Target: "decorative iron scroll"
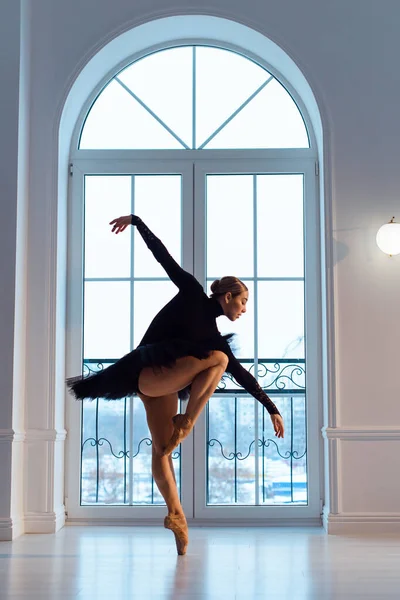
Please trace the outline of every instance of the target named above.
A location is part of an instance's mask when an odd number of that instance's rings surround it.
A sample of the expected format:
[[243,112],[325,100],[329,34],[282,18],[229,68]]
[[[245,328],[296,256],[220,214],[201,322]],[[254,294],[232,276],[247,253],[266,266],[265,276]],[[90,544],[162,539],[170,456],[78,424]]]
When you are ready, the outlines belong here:
[[[239,359],[244,367],[248,369],[250,373],[257,376],[258,381],[263,390],[267,391],[269,395],[283,395],[304,394],[305,390],[305,359],[264,359],[260,358],[256,363],[251,359]],[[241,386],[239,386],[231,374],[225,372],[216,390],[216,394],[224,394],[241,393]]]
[[[292,468],[294,461],[298,461],[306,456],[307,450],[293,449],[293,430],[294,424],[293,405],[294,395],[305,395],[305,359],[260,359],[256,362],[252,359],[240,359],[240,361],[252,374],[256,374],[260,385],[268,394],[290,399],[291,406],[290,413],[290,419],[286,419],[286,427],[290,434],[290,448],[283,452],[275,440],[262,436],[251,441],[246,451],[238,450],[238,426],[237,422],[238,406],[238,401],[245,392],[229,373],[224,375],[215,393],[217,395],[232,395],[235,401],[234,418],[235,424],[234,437],[232,441],[233,451],[229,452],[224,448],[220,440],[214,438],[207,440],[207,455],[211,449],[219,447],[220,455],[225,460],[234,462],[234,472],[235,501],[237,501],[238,480],[237,473],[237,467],[238,461],[244,461],[255,451],[262,459],[263,501],[264,499],[264,476],[264,461],[266,449],[275,447],[276,458],[290,462],[290,474],[291,496],[293,500],[293,477]],[[83,465],[85,449],[88,445],[95,449],[95,460],[94,471],[95,483],[94,502],[99,503],[100,467],[101,458],[99,451],[103,446],[107,447],[112,457],[123,462],[123,503],[127,504],[129,485],[128,481],[129,469],[129,462],[139,456],[143,449],[152,446],[151,437],[143,437],[138,443],[136,449],[128,448],[128,411],[130,399],[126,398],[121,400],[124,404],[124,416],[121,415],[120,448],[114,448],[111,441],[99,433],[99,413],[102,405],[99,399],[95,400],[95,431],[91,431],[91,436],[83,440],[83,418],[82,425],[81,465]],[[83,367],[83,376],[87,377],[106,368],[117,360],[115,359],[91,359],[85,361]],[[181,453],[179,449],[172,454],[173,461],[180,459]],[[151,500],[150,504],[154,504],[154,479],[151,483]],[[263,410],[262,419],[264,432],[264,419],[269,416]]]
[[[257,444],[259,448],[268,448],[272,443],[275,447],[278,455],[283,459],[288,459],[292,458],[296,460],[303,458],[306,454],[306,450],[301,454],[296,450],[289,450],[282,454],[279,449],[279,447],[275,440],[262,438],[257,440]],[[221,454],[225,460],[233,460],[235,459],[241,461],[246,460],[250,456],[251,452],[256,440],[254,440],[250,443],[248,451],[244,456],[240,451],[231,452],[227,455],[225,454],[223,446],[220,441],[214,438],[207,442],[210,447],[212,447],[216,444],[218,444],[220,448]]]
[[[244,452],[240,447],[240,428],[238,424],[238,412],[240,398],[237,394],[231,399],[234,403],[233,426],[233,435],[227,440],[233,451],[228,452],[221,441],[215,437],[207,440],[207,503],[211,505],[210,496],[210,450],[214,448],[224,460],[233,462],[233,481],[234,503],[238,502],[238,488],[240,484],[238,473],[238,466],[241,461],[245,461],[253,454],[255,459],[261,464],[259,481],[254,480],[254,485],[261,487],[262,502],[266,502],[266,490],[270,484],[266,472],[267,448],[274,448],[274,453],[268,453],[268,461],[281,459],[288,462],[289,472],[288,492],[289,501],[293,503],[295,499],[294,464],[302,459],[307,460],[307,449],[306,438],[301,441],[301,450],[294,447],[299,441],[294,434],[297,420],[294,403],[302,402],[298,395],[289,397],[285,394],[280,395],[289,405],[286,411],[285,424],[289,446],[287,450],[282,451],[282,444],[278,444],[274,439],[264,436],[264,432],[270,425],[268,412],[261,410],[260,437],[252,440]],[[208,423],[210,418],[210,406],[207,404],[207,411]],[[215,458],[215,452],[211,455]],[[305,420],[303,426],[305,431]],[[305,412],[302,418],[305,418]]]
[[[256,362],[252,359],[240,359],[240,363],[252,373],[257,378],[260,385],[270,395],[283,395],[304,394],[305,390],[305,359],[289,359],[261,358]],[[235,380],[229,373],[225,373],[222,378],[215,392],[217,394],[245,393]],[[114,362],[118,359],[90,359],[84,361],[83,376],[85,377],[102,370]]]
[[[125,398],[118,401],[123,403],[123,414],[120,419],[121,425],[121,429],[119,430],[120,448],[114,448],[112,443],[107,437],[100,435],[99,421],[99,417],[102,412],[103,403],[98,399],[92,401],[82,401],[82,407],[81,430],[81,504],[83,499],[83,467],[85,459],[85,449],[89,446],[95,449],[92,479],[91,480],[94,484],[94,489],[90,491],[94,503],[99,503],[100,494],[101,472],[101,457],[100,448],[106,447],[112,457],[118,460],[122,460],[123,466],[121,476],[121,481],[122,491],[118,494],[121,499],[120,503],[125,504],[129,504],[129,462],[138,457],[145,447],[152,447],[152,441],[150,437],[144,437],[138,443],[136,449],[130,449],[128,446],[128,409],[132,399]],[[94,424],[94,432],[92,428],[91,436],[84,439],[84,410],[85,402],[91,402],[94,412],[93,418]],[[89,361],[84,366],[84,376],[88,376],[105,368],[106,362],[110,364],[116,361]],[[155,504],[155,486],[153,478],[151,480],[151,496],[149,504]],[[179,460],[181,455],[179,448],[171,454],[173,461]]]

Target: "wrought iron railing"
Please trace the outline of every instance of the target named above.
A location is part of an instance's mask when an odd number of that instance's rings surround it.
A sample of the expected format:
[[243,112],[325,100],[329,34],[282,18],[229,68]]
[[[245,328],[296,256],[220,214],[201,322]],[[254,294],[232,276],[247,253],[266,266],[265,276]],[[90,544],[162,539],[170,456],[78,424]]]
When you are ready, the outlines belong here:
[[[253,375],[257,376],[261,386],[270,394],[289,395],[305,393],[305,360],[293,358],[269,359],[261,358],[256,362],[252,359],[243,358],[239,360]],[[83,367],[83,376],[86,377],[103,369],[117,361],[117,359],[94,359],[85,359]],[[225,373],[220,382],[215,393],[225,393],[229,394],[236,393],[246,393],[240,387],[229,373]]]
[[[258,378],[261,387],[271,395],[282,395],[305,394],[305,359],[265,359],[261,358],[255,363],[254,359],[240,359],[241,364],[251,373]],[[236,393],[246,393],[245,390],[239,391],[242,390],[230,373],[225,373],[221,380],[215,393],[224,393],[229,394]]]
[[[251,372],[257,375],[261,386],[267,391],[268,395],[279,396],[285,408],[285,421],[289,437],[289,445],[285,448],[275,440],[266,435],[266,411],[259,412],[261,420],[255,431],[257,434],[244,451],[241,446],[238,419],[239,405],[245,393],[229,374],[225,374],[214,395],[228,400],[227,395],[232,396],[234,404],[233,410],[234,434],[227,447],[226,440],[207,434],[207,499],[210,504],[217,503],[210,493],[210,460],[214,465],[214,471],[223,469],[221,461],[233,463],[234,469],[232,476],[233,492],[230,497],[232,503],[240,503],[239,490],[243,483],[238,474],[239,465],[245,463],[251,456],[256,462],[254,484],[259,490],[257,503],[266,503],[271,496],[270,483],[266,469],[266,464],[271,462],[271,449],[275,454],[274,460],[281,460],[288,464],[289,477],[285,484],[285,494],[288,502],[296,502],[296,483],[293,476],[293,467],[296,462],[306,461],[306,445],[305,432],[302,438],[302,448],[296,446],[294,402],[305,396],[305,378],[304,359],[259,359],[257,363],[250,359],[241,359],[240,362]],[[90,504],[105,504],[104,493],[100,493],[100,486],[104,479],[104,474],[100,463],[106,448],[108,452],[107,460],[121,462],[118,468],[117,487],[122,489],[117,493],[108,495],[111,504],[158,504],[162,502],[153,480],[143,496],[134,502],[132,491],[132,480],[134,476],[132,465],[135,460],[151,454],[152,439],[145,435],[133,445],[132,421],[133,413],[133,399],[126,398],[118,402],[119,411],[117,420],[121,431],[115,436],[118,441],[112,440],[101,431],[99,421],[108,403],[100,399],[82,403],[81,460],[81,503]],[[100,371],[116,361],[113,359],[92,359],[85,360],[83,372],[84,376]],[[177,472],[178,484],[180,488],[180,447],[172,456]],[[90,426],[85,425],[85,410],[90,416]],[[139,479],[144,476],[140,467],[135,477]],[[220,460],[212,451],[219,448]],[[208,424],[210,419],[209,406],[207,412]]]
[[[244,398],[236,395],[232,398],[233,406],[233,431],[229,437],[221,440],[216,436],[210,435],[210,419],[218,419],[218,415],[213,417],[213,398],[207,406],[207,504],[224,504],[218,489],[213,491],[214,485],[212,479],[218,479],[218,471],[223,473],[227,471],[224,463],[231,462],[233,466],[230,486],[226,485],[227,475],[220,477],[224,483],[225,488],[231,488],[221,494],[230,499],[231,503],[253,504],[284,503],[306,503],[307,495],[307,454],[305,396],[298,395],[281,397],[279,408],[284,417],[286,431],[284,441],[271,437],[273,432],[268,413],[259,406],[255,405],[256,413],[253,426],[248,427],[251,431],[253,439],[243,439],[242,430],[244,426],[239,424],[240,401]],[[284,479],[278,475],[277,481],[271,481],[271,465],[284,463],[286,472]],[[247,475],[238,473],[240,465],[249,463]],[[239,488],[245,484],[249,489],[240,499]],[[295,466],[302,476],[300,481],[295,476]]]
[[[134,460],[140,453],[143,446],[152,447],[152,441],[150,437],[143,437],[137,444],[135,450],[128,449],[128,437],[127,433],[128,425],[128,412],[131,407],[131,402],[127,397],[122,400],[124,406],[122,422],[123,432],[123,449],[118,451],[114,451],[113,445],[109,439],[100,435],[99,430],[100,398],[94,401],[95,413],[95,429],[94,436],[83,439],[82,435],[81,458],[81,472],[84,472],[83,466],[84,454],[86,445],[89,445],[95,449],[95,459],[96,463],[95,474],[96,480],[94,498],[94,503],[99,503],[99,498],[100,476],[101,471],[100,466],[100,450],[104,445],[108,446],[110,454],[116,459],[123,461],[122,478],[123,476],[123,500],[120,504],[129,504],[128,493],[129,488],[128,481],[128,476],[129,472],[128,465],[128,461]],[[151,478],[151,492],[148,504],[155,504],[155,483],[153,478]],[[180,450],[176,450],[172,455],[172,460],[177,461],[180,457]],[[84,418],[82,418],[82,433],[83,435],[83,430]],[[82,413],[84,410],[85,404],[82,402]],[[82,487],[81,485],[81,504],[82,502]]]

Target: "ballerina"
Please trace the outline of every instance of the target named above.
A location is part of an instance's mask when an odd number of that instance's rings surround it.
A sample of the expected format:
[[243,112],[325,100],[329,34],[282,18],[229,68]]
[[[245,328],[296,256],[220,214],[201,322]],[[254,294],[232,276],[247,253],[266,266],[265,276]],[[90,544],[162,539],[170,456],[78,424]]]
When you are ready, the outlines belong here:
[[[152,474],[160,491],[169,510],[163,526],[174,531],[178,554],[185,554],[188,543],[188,532],[186,520],[178,495],[171,455],[174,449],[188,436],[207,402],[214,392],[225,371],[230,373],[243,388],[260,402],[269,412],[276,436],[280,438],[284,436],[284,422],[277,408],[255,379],[234,356],[229,343],[230,336],[221,336],[216,324],[216,318],[222,315],[233,321],[241,317],[246,311],[249,293],[245,284],[237,278],[229,276],[213,282],[211,289],[211,298],[207,296],[199,282],[190,274],[181,268],[169,253],[164,245],[136,215],[121,216],[111,222],[113,232],[118,235],[131,225],[136,226],[146,244],[178,289],[177,295],[161,309],[152,321],[138,347],[106,369],[87,378],[72,378],[66,382],[77,399],[94,398],[118,399],[137,394],[144,403],[148,425],[152,436]],[[188,400],[185,414],[177,414],[178,398]]]

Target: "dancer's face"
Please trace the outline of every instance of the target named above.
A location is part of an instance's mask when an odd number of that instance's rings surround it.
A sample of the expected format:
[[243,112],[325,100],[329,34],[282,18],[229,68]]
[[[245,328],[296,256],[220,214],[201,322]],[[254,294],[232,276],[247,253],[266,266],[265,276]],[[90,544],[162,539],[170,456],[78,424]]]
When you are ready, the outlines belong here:
[[248,291],[243,291],[240,295],[232,296],[231,292],[226,293],[223,299],[223,303],[222,304],[225,316],[226,316],[232,321],[237,320],[241,315],[245,313],[247,309],[248,295]]

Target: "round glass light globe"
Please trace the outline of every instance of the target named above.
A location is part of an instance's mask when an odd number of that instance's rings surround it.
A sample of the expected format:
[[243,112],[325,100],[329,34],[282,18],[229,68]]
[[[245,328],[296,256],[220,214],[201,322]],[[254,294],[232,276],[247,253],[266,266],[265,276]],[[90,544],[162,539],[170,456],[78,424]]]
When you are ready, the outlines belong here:
[[376,241],[379,248],[385,253],[391,256],[396,255],[400,253],[400,223],[391,222],[384,225],[378,230],[376,237]]

